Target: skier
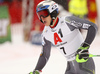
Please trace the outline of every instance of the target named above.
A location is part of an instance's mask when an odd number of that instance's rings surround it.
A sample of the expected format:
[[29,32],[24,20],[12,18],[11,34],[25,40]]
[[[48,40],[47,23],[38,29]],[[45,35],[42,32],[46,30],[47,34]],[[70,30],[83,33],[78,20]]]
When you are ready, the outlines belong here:
[[[37,6],[36,11],[39,18],[41,22],[45,25],[42,35],[42,51],[39,58],[38,62],[33,72],[30,72],[30,74],[40,74],[41,72],[41,71],[46,64],[50,56],[51,47],[51,43],[53,43],[66,58],[67,60],[67,68],[65,72],[65,74],[95,74],[95,65],[93,59],[89,57],[89,48],[95,37],[97,32],[97,26],[93,23],[87,20],[78,18],[79,17],[72,16],[68,16],[58,17],[58,4],[53,1],[41,1]],[[88,31],[86,36],[85,40],[84,40],[80,31],[78,30],[80,29],[84,29]]]

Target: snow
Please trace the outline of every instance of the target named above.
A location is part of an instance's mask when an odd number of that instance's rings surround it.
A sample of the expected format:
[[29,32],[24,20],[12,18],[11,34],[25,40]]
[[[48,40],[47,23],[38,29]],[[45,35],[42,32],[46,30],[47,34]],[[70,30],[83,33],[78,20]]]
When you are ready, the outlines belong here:
[[[27,74],[34,69],[38,60],[39,56],[41,52],[42,47],[37,45],[33,45],[28,42],[25,43],[23,40],[23,38],[22,34],[16,34],[18,35],[13,35],[12,40],[13,42],[11,43],[7,42],[3,44],[0,45],[0,74]],[[67,62],[66,60],[58,50],[54,47],[52,47],[51,56],[47,64],[42,71],[42,73],[40,74],[64,74],[65,71],[67,66]],[[100,54],[100,36],[98,35],[97,35],[90,48],[90,53],[95,54]],[[94,59],[96,66],[96,74],[99,74],[100,72],[100,64],[99,60],[100,62],[100,57],[95,57]]]

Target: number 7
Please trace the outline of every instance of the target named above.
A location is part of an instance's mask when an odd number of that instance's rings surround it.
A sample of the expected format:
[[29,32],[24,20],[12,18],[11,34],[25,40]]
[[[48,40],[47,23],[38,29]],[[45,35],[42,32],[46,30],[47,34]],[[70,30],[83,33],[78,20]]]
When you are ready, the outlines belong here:
[[65,55],[66,53],[64,49],[64,47],[59,48],[62,49],[64,53]]

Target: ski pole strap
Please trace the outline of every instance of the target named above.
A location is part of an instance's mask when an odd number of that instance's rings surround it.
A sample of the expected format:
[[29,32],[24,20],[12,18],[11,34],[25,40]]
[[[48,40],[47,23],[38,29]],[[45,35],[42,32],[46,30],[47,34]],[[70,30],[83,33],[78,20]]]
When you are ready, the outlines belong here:
[[82,63],[87,61],[89,59],[83,59],[85,58],[79,59],[79,55],[76,55],[76,60],[78,63]]
[[76,55],[76,61],[79,63],[87,62],[87,60],[91,57],[100,57],[100,55],[97,55],[89,54],[89,58],[87,59],[81,58],[83,59],[79,59],[79,55]]

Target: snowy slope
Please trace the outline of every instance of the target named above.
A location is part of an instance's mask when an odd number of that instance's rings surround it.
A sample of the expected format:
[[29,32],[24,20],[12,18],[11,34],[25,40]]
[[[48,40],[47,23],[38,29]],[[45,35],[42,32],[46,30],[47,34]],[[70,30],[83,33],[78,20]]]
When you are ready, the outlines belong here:
[[[33,45],[29,43],[25,43],[23,40],[23,38],[22,34],[15,34],[17,35],[13,35],[12,38],[13,42],[11,43],[6,42],[6,43],[0,45],[0,74],[27,74],[34,69],[39,57],[39,55],[41,51],[41,46]],[[67,62],[66,60],[55,47],[52,47],[51,57],[50,58],[47,64],[43,70],[44,71],[40,74],[64,74],[65,70],[66,70]],[[96,37],[90,48],[90,53],[96,54],[100,54],[100,37],[99,35],[97,36]],[[94,59],[96,66],[96,74],[99,74],[100,72],[100,57],[96,58],[94,58]]]

